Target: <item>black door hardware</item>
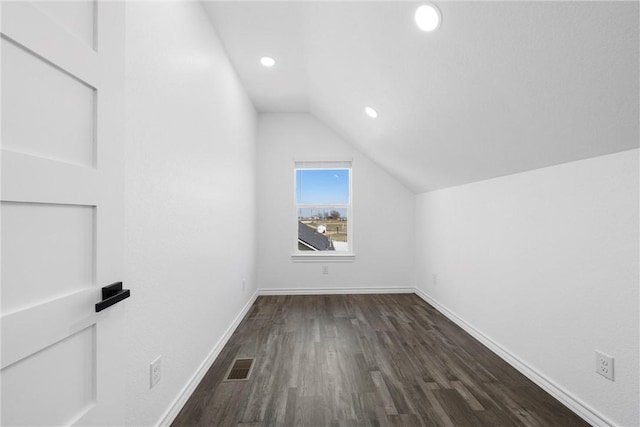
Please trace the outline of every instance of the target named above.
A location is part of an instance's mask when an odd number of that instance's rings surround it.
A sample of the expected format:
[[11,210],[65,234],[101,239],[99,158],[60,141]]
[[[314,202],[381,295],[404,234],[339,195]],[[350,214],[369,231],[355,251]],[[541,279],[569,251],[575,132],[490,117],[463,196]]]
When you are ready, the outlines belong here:
[[117,282],[110,285],[106,286],[102,288],[102,296],[103,300],[95,304],[95,311],[99,312],[129,297],[130,297],[130,289],[123,289],[123,285],[122,282]]

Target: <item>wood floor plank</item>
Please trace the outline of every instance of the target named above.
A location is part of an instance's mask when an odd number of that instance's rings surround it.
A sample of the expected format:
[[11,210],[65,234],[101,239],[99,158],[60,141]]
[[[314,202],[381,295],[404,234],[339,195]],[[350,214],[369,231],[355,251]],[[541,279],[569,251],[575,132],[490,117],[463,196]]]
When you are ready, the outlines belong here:
[[479,425],[481,421],[476,415],[475,411],[471,409],[457,391],[453,389],[442,389],[432,391],[455,426],[460,427],[466,426],[471,427]]
[[452,381],[451,383],[453,387],[461,396],[466,401],[470,408],[477,411],[481,411],[485,409],[478,401],[473,395],[464,385],[461,381]]
[[434,414],[439,420],[436,425],[441,425],[445,427],[455,427],[454,423],[445,410],[442,405],[439,401],[434,394],[434,390],[439,390],[439,388],[435,388],[428,386],[420,379],[417,380],[427,400],[426,402],[428,407],[432,410]]
[[384,410],[387,415],[398,415],[398,411],[387,387],[382,376],[381,372],[375,371],[371,373],[371,377],[377,389],[378,394],[384,403]]
[[[174,421],[173,426],[373,426],[424,426],[428,427],[491,426],[584,426],[588,424],[414,294],[381,295],[263,296],[258,298],[214,363]],[[224,376],[236,357],[255,357],[254,368],[248,381],[223,382]]]
[[298,394],[296,388],[289,388],[287,394],[287,398],[285,411],[284,424],[292,426],[295,425],[296,414],[297,410],[297,398]]

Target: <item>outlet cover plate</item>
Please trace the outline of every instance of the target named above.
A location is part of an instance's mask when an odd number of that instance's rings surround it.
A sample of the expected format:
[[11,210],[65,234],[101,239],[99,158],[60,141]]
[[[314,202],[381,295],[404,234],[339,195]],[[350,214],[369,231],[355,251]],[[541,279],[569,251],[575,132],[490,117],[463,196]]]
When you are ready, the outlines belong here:
[[150,388],[152,388],[160,381],[161,377],[161,356],[158,356],[150,365]]
[[596,372],[599,374],[612,381],[614,381],[614,358],[601,352],[596,351]]

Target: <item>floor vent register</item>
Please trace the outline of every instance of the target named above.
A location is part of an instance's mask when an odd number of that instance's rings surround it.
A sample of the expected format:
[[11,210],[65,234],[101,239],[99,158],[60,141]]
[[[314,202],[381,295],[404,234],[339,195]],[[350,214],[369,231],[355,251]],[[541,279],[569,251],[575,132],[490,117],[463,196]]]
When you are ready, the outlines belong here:
[[251,373],[255,359],[256,358],[236,358],[230,369],[225,377],[224,381],[238,381],[247,380]]

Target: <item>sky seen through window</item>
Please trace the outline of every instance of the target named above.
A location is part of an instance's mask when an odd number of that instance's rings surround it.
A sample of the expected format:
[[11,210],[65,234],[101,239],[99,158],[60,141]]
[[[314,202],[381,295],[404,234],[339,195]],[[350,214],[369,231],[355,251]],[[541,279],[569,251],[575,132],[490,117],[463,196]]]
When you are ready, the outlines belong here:
[[296,172],[296,203],[299,205],[309,204],[316,205],[333,205],[331,204],[344,205],[349,204],[349,169],[298,169]]

